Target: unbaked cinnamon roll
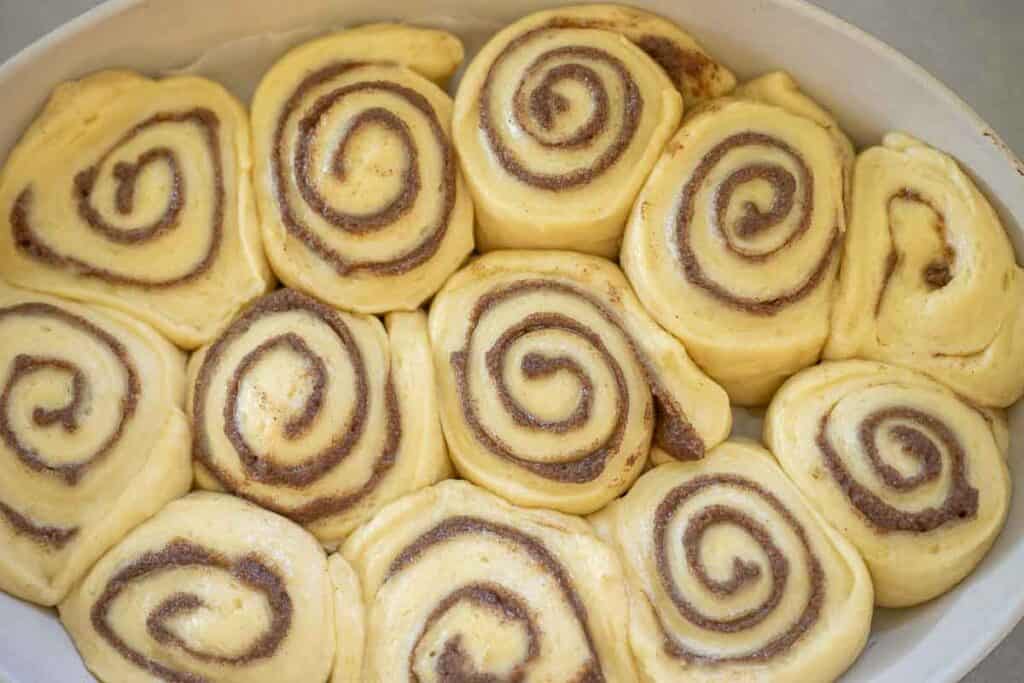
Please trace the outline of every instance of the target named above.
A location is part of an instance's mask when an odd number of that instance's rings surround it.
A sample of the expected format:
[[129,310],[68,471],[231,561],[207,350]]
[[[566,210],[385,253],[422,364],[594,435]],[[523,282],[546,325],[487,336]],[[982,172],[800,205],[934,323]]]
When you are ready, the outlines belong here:
[[196,353],[189,364],[189,406],[194,425],[193,452],[199,486],[232,492],[304,525],[326,544],[334,545],[388,501],[449,476],[450,469],[440,425],[425,316],[422,312],[389,314],[385,326],[375,317],[343,313],[293,290],[282,289],[257,301],[212,344]]
[[20,286],[115,307],[149,323],[181,347],[193,348],[212,339],[244,304],[268,290],[271,277],[263,254],[251,191],[250,131],[245,108],[221,86],[197,77],[178,77],[155,81],[127,71],[106,71],[58,86],[43,111],[13,150],[0,177],[0,269],[5,279]]
[[909,606],[943,594],[971,572],[986,553],[1004,525],[1011,493],[1005,457],[1007,444],[1004,418],[1000,412],[978,407],[937,382],[911,370],[865,361],[824,363],[790,378],[773,400],[766,415],[765,438],[791,478],[827,520],[858,547],[873,576],[878,605],[893,607]]
[[347,541],[342,551],[361,579],[367,607],[367,646],[362,682],[371,683],[446,681],[575,681],[628,683],[638,680],[627,642],[627,594],[621,567],[611,550],[596,538],[583,520],[551,511],[520,509],[464,481],[447,481],[392,503]]
[[568,252],[512,251],[487,254],[452,277],[434,300],[428,320],[440,390],[442,423],[456,468],[465,477],[521,505],[548,507],[566,512],[593,512],[624,491],[645,466],[652,435],[671,459],[696,459],[728,435],[732,421],[726,394],[690,361],[683,347],[650,319],[634,296],[621,272],[605,259]]
[[676,85],[691,99],[720,94],[733,86],[733,75],[713,61],[689,36],[667,21],[643,11],[605,5],[553,9],[530,15],[498,32],[476,56],[463,77],[455,100],[454,139],[477,209],[477,242],[480,249],[533,248],[570,249],[612,257],[618,250],[628,209],[665,143],[678,124],[684,101]]
[[866,644],[872,615],[872,584],[867,569],[853,546],[814,513],[764,449],[751,443],[731,442],[718,446],[701,462],[665,464],[643,475],[628,494],[591,518],[601,536],[613,543],[625,563],[631,598],[630,643],[639,665],[650,681],[833,681],[847,669]]
[[888,134],[881,145],[864,151],[857,160],[843,268],[825,358],[868,358],[919,370],[945,383],[977,403],[992,406],[1008,406],[1024,394],[1024,273],[1015,260],[1013,248],[997,215],[984,196],[953,159],[906,135]]
[[333,669],[334,682],[360,680],[358,672],[336,668],[360,665],[363,642],[363,611],[360,588],[352,570],[339,555],[328,560],[315,538],[288,520],[239,499],[219,493],[197,492],[174,502],[130,534],[102,558],[60,606],[60,617],[89,669],[102,681],[163,681],[179,683],[214,681],[301,683],[326,681]]
[[0,285],[0,538],[0,590],[43,605],[54,605],[103,553],[126,532],[187,491],[192,479],[188,455],[189,429],[182,407],[185,362],[180,352],[145,325],[115,311],[89,307]]
[[845,184],[853,148],[828,114],[798,90],[786,74],[772,74],[737,90],[737,97],[714,101],[692,115],[676,134],[639,195],[626,230],[621,256],[623,267],[643,304],[664,327],[685,342],[696,363],[725,388],[734,402],[744,405],[764,404],[787,376],[817,361],[829,331],[829,317],[845,227]]
[[348,30],[305,44],[290,52],[265,75],[253,100],[253,128],[256,151],[256,188],[267,252],[276,274],[290,286],[345,309],[369,313],[415,309],[439,288],[473,249],[473,207],[460,172],[450,136],[452,102],[446,93],[429,79],[443,83],[460,64],[464,50],[456,37],[441,31],[381,24]]

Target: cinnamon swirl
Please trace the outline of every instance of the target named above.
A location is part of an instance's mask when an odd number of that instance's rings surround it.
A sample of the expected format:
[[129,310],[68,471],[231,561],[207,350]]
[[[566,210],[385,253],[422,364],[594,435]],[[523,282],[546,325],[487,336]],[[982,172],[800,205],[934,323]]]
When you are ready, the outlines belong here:
[[0,273],[15,285],[115,307],[149,323],[182,347],[193,348],[212,339],[244,304],[269,289],[271,277],[262,252],[251,191],[249,123],[245,108],[221,86],[197,77],[176,77],[155,81],[127,71],[105,71],[57,87],[43,111],[11,153],[0,179]]
[[873,575],[878,605],[896,607],[916,604],[946,592],[972,571],[985,554],[1003,527],[1009,503],[1010,485],[1005,456],[1005,427],[1001,413],[980,408],[938,383],[914,371],[867,361],[828,362],[790,378],[772,401],[765,421],[765,438],[791,478],[827,520],[857,546]]

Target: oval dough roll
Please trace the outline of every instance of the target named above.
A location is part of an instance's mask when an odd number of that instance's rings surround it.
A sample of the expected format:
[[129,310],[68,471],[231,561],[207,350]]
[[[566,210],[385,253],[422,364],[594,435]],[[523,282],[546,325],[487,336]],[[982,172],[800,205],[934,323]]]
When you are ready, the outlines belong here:
[[881,145],[864,151],[857,159],[851,205],[851,219],[829,341],[825,349],[826,359],[867,358],[915,369],[937,378],[977,403],[992,406],[1008,406],[1024,394],[1024,273],[1015,260],[1013,248],[997,215],[983,195],[952,158],[906,135],[888,134]]
[[147,326],[120,313],[0,286],[0,502],[0,590],[43,605],[54,605],[110,546],[172,499],[184,494],[190,486],[189,429],[183,410],[184,360],[182,354]]
[[665,464],[643,475],[627,495],[591,518],[602,537],[612,542],[625,562],[631,597],[630,641],[641,670],[648,681],[832,681],[848,668],[866,644],[872,615],[872,584],[867,570],[853,546],[822,521],[762,447],[747,442],[728,442],[717,447],[702,462]]
[[253,99],[253,129],[256,153],[256,192],[260,204],[264,240],[274,272],[288,285],[342,308],[367,313],[415,309],[433,294],[473,249],[473,206],[460,173],[450,137],[452,101],[442,89],[427,79],[444,82],[462,61],[462,46],[456,37],[446,32],[380,23],[352,29],[307,43],[289,52],[264,77]]
[[216,342],[194,354],[189,366],[189,406],[195,429],[193,444],[197,481],[201,487],[227,490],[303,524],[324,542],[332,547],[388,501],[449,476],[451,470],[441,432],[425,315],[421,312],[389,314],[386,328],[374,317],[340,312],[292,290],[282,289],[255,302]]
[[106,71],[58,86],[41,113],[12,152],[0,178],[0,273],[14,284],[75,299],[106,304],[146,321],[180,346],[194,348],[212,339],[244,304],[267,291],[272,281],[261,247],[251,187],[251,158],[248,116],[241,103],[216,83],[196,77],[176,77],[155,81],[127,71]]
[[[213,681],[228,683],[310,683],[326,681],[334,666],[358,666],[362,657],[363,617],[361,594],[351,567],[338,555],[328,559],[314,538],[291,521],[239,499],[219,493],[198,492],[173,502],[130,534],[102,558],[60,606],[60,617],[89,669],[102,681],[124,683],[159,681],[186,683]],[[332,679],[335,683],[358,681],[358,673],[338,669]]]
[[791,478],[828,521],[858,547],[872,574],[879,606],[908,607],[946,592],[976,567],[1002,529],[1009,505],[1010,483],[1005,458],[1007,443],[1003,414],[975,406],[938,383],[914,371],[867,361],[829,362],[795,375],[773,398],[765,419],[765,439]]
[[[672,79],[689,94],[717,94],[732,87],[733,77],[709,58],[692,39],[670,23],[649,13],[611,6],[599,5],[556,9],[531,14],[500,31],[483,48],[468,67],[456,95],[453,128],[454,139],[477,209],[477,241],[479,249],[526,248],[570,249],[611,257],[617,252],[628,209],[669,136],[677,127],[684,103]],[[656,60],[672,69],[668,74]]]
[[637,679],[626,638],[628,603],[621,567],[611,550],[599,541],[582,520],[550,511],[518,509],[465,481],[447,481],[392,503],[346,542],[343,551],[361,579],[367,606],[367,647],[362,682],[377,683],[510,680],[527,682],[576,681],[628,683]]
[[852,146],[829,115],[803,94],[789,76],[777,72],[739,88],[737,97],[711,102],[689,117],[667,148],[638,197],[625,234],[621,257],[622,265],[642,302],[660,323],[685,342],[695,361],[728,391],[732,401],[744,405],[764,404],[787,376],[817,361],[828,334],[828,323],[845,225],[845,180],[853,155]]
[[619,269],[605,259],[568,252],[511,251],[486,254],[452,277],[432,303],[429,325],[441,398],[441,418],[454,463],[463,476],[521,505],[548,507],[574,513],[593,512],[624,491],[645,466],[652,435],[675,459],[697,458],[728,435],[732,420],[726,394],[693,365],[682,346],[653,322],[642,309]]

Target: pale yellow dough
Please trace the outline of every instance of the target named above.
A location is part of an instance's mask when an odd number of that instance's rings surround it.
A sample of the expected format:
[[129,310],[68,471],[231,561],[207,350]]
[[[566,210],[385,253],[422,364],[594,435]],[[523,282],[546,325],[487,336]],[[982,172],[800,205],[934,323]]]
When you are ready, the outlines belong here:
[[887,134],[882,145],[865,150],[857,159],[851,206],[851,218],[831,332],[824,354],[827,359],[868,358],[915,369],[937,378],[974,401],[988,406],[1008,406],[1024,394],[1024,277],[1001,222],[986,198],[952,158],[904,134]]
[[[571,513],[592,513],[626,490],[644,468],[653,434],[680,458],[700,457],[704,451],[727,438],[732,422],[726,393],[695,366],[681,344],[657,326],[640,305],[618,267],[604,259],[575,253],[550,251],[506,251],[483,255],[451,278],[433,302],[428,319],[440,394],[442,423],[454,463],[463,476],[521,505],[547,507]],[[684,437],[670,430],[673,415]]]
[[[1002,413],[976,407],[944,386],[916,372],[869,361],[827,362],[792,377],[779,391],[769,407],[765,423],[765,440],[788,474],[824,517],[857,547],[873,574],[877,604],[891,608],[913,605],[943,594],[971,572],[984,556],[1003,527],[1009,505],[1010,484],[1006,461],[1006,427]],[[877,464],[872,463],[869,443],[877,449]],[[936,471],[930,475],[929,460],[936,462]]]
[[828,113],[801,92],[788,75],[776,72],[739,87],[735,97],[710,101],[690,116],[670,143],[636,201],[624,237],[620,262],[641,300],[658,322],[682,340],[698,365],[725,388],[733,402],[743,405],[764,404],[787,376],[817,361],[826,340],[845,224],[845,185],[853,155],[851,144]]
[[[601,537],[612,543],[624,560],[631,598],[630,642],[644,681],[778,681],[825,682],[835,680],[849,667],[866,644],[872,616],[872,586],[869,572],[853,546],[824,522],[788,480],[767,451],[751,442],[725,442],[700,462],[664,464],[643,475],[627,495],[591,518]],[[774,575],[770,550],[780,553],[779,575]],[[773,581],[781,585],[777,603],[772,605]],[[664,556],[667,575],[659,572],[659,547]],[[706,582],[700,578],[697,566],[708,572]],[[671,591],[688,611],[690,616],[674,602]],[[750,529],[765,533],[761,540]],[[687,552],[695,551],[695,566]]]
[[185,494],[191,482],[188,423],[182,410],[185,361],[181,353],[147,326],[116,311],[76,304],[0,285],[0,374],[3,378],[0,413],[0,590],[42,605],[55,605],[113,543],[172,499]]
[[251,159],[248,115],[240,102],[219,85],[201,78],[183,76],[154,81],[129,71],[106,71],[57,86],[42,112],[12,152],[0,178],[0,272],[3,278],[19,286],[115,307],[149,323],[181,347],[193,348],[212,339],[245,303],[266,291],[273,282],[262,251],[251,185]]
[[[699,71],[703,92],[719,94],[732,87],[733,76],[712,61],[689,37],[665,20],[644,12],[606,5],[553,9],[532,14],[504,28],[484,46],[467,68],[455,98],[454,139],[477,209],[477,246],[484,251],[509,248],[571,249],[611,257],[617,253],[628,210],[663,146],[679,124],[684,99],[666,72],[631,39],[654,38],[697,54],[706,68]],[[686,85],[683,90],[695,94],[699,88]],[[485,117],[490,123],[490,136],[482,124]]]
[[[286,519],[236,498],[219,493],[197,492],[173,502],[114,547],[60,605],[60,617],[89,669],[102,681],[124,683],[175,680],[205,680],[223,683],[312,683],[326,681],[334,666],[356,666],[361,658],[363,624],[361,596],[351,569],[339,555],[329,559],[311,534]],[[335,670],[332,681],[352,681],[352,671]]]
[[[260,206],[264,242],[274,271],[287,284],[341,308],[367,313],[414,309],[433,294],[473,249],[473,205],[458,167],[450,137],[452,99],[432,80],[442,85],[461,63],[464,48],[455,36],[442,31],[389,24],[374,24],[344,31],[307,43],[289,52],[264,77],[253,99],[253,132],[255,143],[255,187]],[[318,110],[328,98],[332,104]]]
[[583,520],[552,511],[520,509],[464,481],[447,481],[392,503],[347,541],[342,551],[360,576],[367,607],[367,646],[362,683],[440,682],[442,670],[465,681],[473,674],[512,678],[528,683],[577,680],[600,680],[629,683],[637,679],[627,640],[627,593],[622,569],[612,550],[596,538]]
[[[292,290],[280,290],[256,302],[212,347],[203,347],[189,362],[188,407],[196,429],[196,479],[201,488],[226,489],[303,524],[328,546],[334,546],[389,501],[450,476],[451,468],[441,430],[425,313],[389,313],[385,327],[376,317],[340,312]],[[230,399],[232,383],[238,384],[232,424],[225,420],[225,403]],[[269,464],[281,471],[277,478],[258,469]],[[316,469],[324,459],[328,463],[309,478],[302,478],[303,470]],[[310,419],[301,430],[292,431],[306,410]],[[231,439],[231,425],[237,425],[238,435]]]

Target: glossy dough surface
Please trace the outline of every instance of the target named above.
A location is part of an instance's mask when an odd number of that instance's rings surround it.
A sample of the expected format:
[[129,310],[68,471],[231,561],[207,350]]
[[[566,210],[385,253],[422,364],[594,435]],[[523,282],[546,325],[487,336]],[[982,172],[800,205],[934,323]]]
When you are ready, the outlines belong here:
[[251,160],[248,115],[242,105],[220,85],[197,77],[178,77],[155,81],[127,71],[105,71],[57,87],[42,112],[12,152],[0,178],[0,271],[5,279],[20,286],[115,307],[149,323],[180,346],[191,348],[211,340],[246,302],[265,292],[271,280],[261,246],[251,187]]
[[214,344],[195,353],[189,365],[189,406],[195,429],[193,452],[199,486],[233,492],[305,525],[322,541],[333,546],[388,501],[449,476],[451,469],[441,431],[425,313],[390,313],[384,326],[376,317],[340,312],[295,291],[282,289],[257,301]]
[[627,227],[621,255],[622,265],[642,302],[665,328],[684,341],[695,361],[728,391],[733,402],[748,405],[765,403],[787,375],[816,362],[828,335],[828,324],[845,223],[844,187],[853,148],[830,116],[802,93],[785,73],[764,76],[737,90],[736,97],[717,100],[692,113],[668,146],[640,194]]
[[851,218],[831,334],[824,356],[831,359],[868,358],[916,369],[935,377],[976,402],[992,406],[1008,406],[1024,394],[1024,276],[1002,224],[988,201],[953,159],[906,135],[888,134],[882,144],[858,155],[851,205]]
[[443,84],[462,60],[462,46],[456,37],[446,32],[380,23],[352,29],[307,43],[291,51],[264,76],[252,103],[256,162],[255,186],[261,209],[264,241],[275,272],[286,284],[342,308],[368,313],[415,309],[434,293],[473,249],[473,206],[458,166],[450,136],[452,102],[445,92],[428,78]]
[[454,463],[463,476],[519,504],[579,513],[593,512],[625,490],[645,466],[652,435],[677,459],[697,458],[727,436],[732,422],[726,395],[691,362],[682,346],[653,322],[639,304],[618,267],[603,259],[565,252],[513,251],[486,254],[455,275],[435,298],[428,320],[439,385],[442,423]]
[[873,575],[878,605],[895,607],[912,605],[944,593],[965,577],[982,559],[1003,526],[1009,505],[1010,485],[1005,456],[1005,419],[1000,413],[975,407],[942,385],[918,373],[869,361],[828,362],[792,377],[775,396],[766,415],[765,440],[792,479],[828,521],[858,547]]
[[[684,102],[676,84],[692,96],[718,94],[732,87],[733,76],[710,59],[692,39],[675,26],[649,13],[619,7],[599,5],[549,10],[530,15],[501,30],[479,52],[468,67],[456,96],[453,129],[455,142],[477,209],[479,249],[528,248],[569,249],[611,257],[617,252],[628,209],[666,141],[678,124]],[[656,60],[668,65],[669,73]]]
[[[91,570],[87,577],[60,606],[60,616],[91,671],[103,681],[123,683],[149,681],[278,683],[326,680],[336,661],[358,662],[362,631],[361,613],[350,608],[336,622],[335,605],[342,602],[359,607],[360,596],[351,583],[351,571],[340,558],[332,558],[330,568],[323,550],[312,536],[287,519],[236,498],[219,493],[197,492],[169,504],[164,510],[127,536]],[[352,624],[354,639],[344,628]],[[335,586],[331,577],[338,577],[342,584]]]
[[104,552],[132,528],[187,491],[191,481],[188,425],[182,410],[184,371],[183,355],[148,327],[115,311],[90,307],[0,286],[0,480],[0,589],[44,606],[55,604]]
[[601,536],[615,545],[625,564],[630,590],[630,642],[645,681],[832,681],[845,671],[866,644],[872,613],[872,586],[866,567],[851,544],[825,524],[802,498],[765,449],[750,442],[728,442],[713,449],[702,462],[668,463],[644,474],[628,494],[591,518]]
[[362,681],[366,683],[413,681],[487,680],[628,682],[637,680],[627,642],[627,594],[620,565],[611,550],[599,541],[581,519],[549,511],[520,509],[464,481],[446,481],[391,504],[348,540],[342,550],[360,577],[366,598],[368,644]]

